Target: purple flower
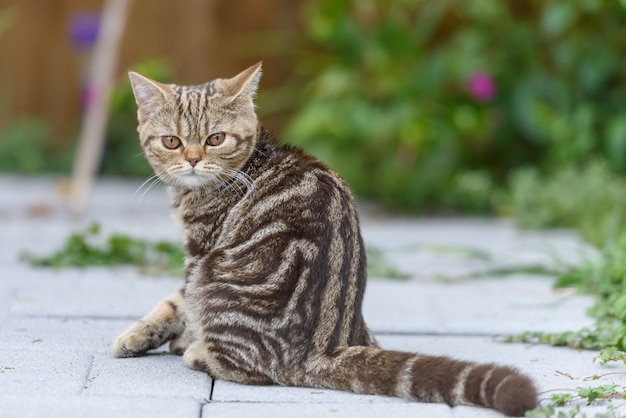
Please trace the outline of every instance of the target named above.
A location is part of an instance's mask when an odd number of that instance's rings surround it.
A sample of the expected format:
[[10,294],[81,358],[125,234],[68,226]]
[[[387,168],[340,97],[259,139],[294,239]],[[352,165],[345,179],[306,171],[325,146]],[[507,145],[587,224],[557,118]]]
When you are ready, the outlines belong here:
[[472,74],[469,80],[469,90],[470,94],[476,101],[483,102],[488,102],[494,97],[497,91],[497,87],[495,81],[489,73],[481,71]]
[[80,51],[86,51],[92,48],[96,41],[99,33],[100,25],[100,14],[84,11],[77,11],[71,17],[68,26],[68,31],[69,37],[73,45]]

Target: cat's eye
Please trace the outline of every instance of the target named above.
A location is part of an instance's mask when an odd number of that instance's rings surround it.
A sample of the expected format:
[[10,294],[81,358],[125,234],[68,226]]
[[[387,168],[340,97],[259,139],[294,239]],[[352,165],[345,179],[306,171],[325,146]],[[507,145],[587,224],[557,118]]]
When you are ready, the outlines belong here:
[[207,146],[218,146],[224,143],[226,136],[224,132],[219,132],[209,136],[206,142]]
[[178,137],[174,136],[163,136],[161,139],[162,143],[166,148],[171,149],[175,149],[179,148],[182,144],[181,140]]

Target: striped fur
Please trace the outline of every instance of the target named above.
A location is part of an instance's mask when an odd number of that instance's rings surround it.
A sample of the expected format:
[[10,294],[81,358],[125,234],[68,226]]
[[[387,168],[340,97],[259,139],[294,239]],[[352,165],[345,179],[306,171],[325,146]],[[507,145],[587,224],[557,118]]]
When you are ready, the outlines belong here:
[[[353,392],[395,396],[418,401],[482,405],[516,417],[537,405],[537,395],[531,380],[511,368],[380,349],[365,324],[361,311],[366,278],[366,260],[353,197],[343,180],[329,168],[299,150],[279,145],[257,122],[252,100],[260,77],[260,65],[251,67],[232,79],[214,81],[203,86],[166,86],[131,73],[131,79],[139,108],[139,132],[146,156],[160,179],[170,185],[173,218],[182,225],[187,253],[185,285],[181,292],[164,300],[151,312],[117,338],[113,353],[120,358],[140,355],[169,341],[171,351],[181,354],[189,366],[206,372],[215,378],[250,384],[273,384],[340,389]],[[171,150],[161,144],[162,136],[175,136],[181,140],[181,147]],[[206,145],[207,137],[222,131],[226,138],[220,146]]]

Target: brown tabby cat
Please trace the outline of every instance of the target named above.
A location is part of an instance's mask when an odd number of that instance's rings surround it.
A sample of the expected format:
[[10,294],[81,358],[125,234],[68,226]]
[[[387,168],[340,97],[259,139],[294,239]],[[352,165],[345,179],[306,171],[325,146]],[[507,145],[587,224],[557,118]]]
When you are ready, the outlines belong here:
[[187,365],[221,379],[247,384],[274,384],[337,389],[361,393],[395,396],[418,401],[483,405],[516,417],[537,406],[537,393],[530,379],[511,368],[380,349],[365,324],[361,310],[366,278],[366,261],[355,204],[350,190],[337,174],[312,157],[296,149],[279,145],[258,123],[253,102],[261,74],[260,62],[230,79],[218,79],[199,86],[164,85],[131,72],[130,77],[138,108],[139,130],[142,147],[157,176],[169,186],[174,217],[182,226],[187,254],[185,288],[165,300],[116,339],[113,353],[118,357],[140,356],[170,340],[170,351],[182,355]]

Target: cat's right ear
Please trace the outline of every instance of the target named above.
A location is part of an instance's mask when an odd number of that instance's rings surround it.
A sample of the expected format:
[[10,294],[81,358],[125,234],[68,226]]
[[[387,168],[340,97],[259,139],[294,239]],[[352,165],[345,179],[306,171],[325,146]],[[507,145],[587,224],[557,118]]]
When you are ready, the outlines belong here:
[[136,102],[138,106],[138,113],[139,121],[142,122],[151,115],[149,114],[170,97],[171,93],[171,88],[164,84],[154,81],[135,72],[129,71],[129,77]]

